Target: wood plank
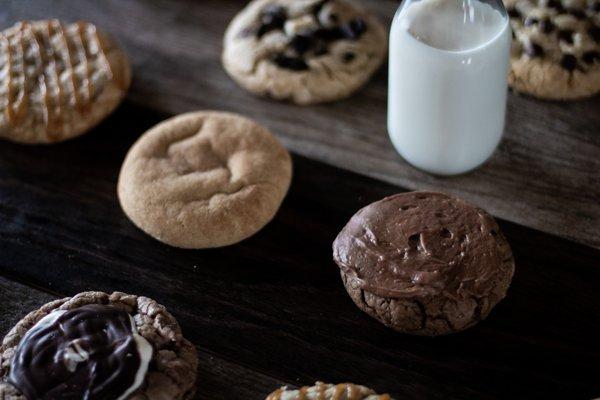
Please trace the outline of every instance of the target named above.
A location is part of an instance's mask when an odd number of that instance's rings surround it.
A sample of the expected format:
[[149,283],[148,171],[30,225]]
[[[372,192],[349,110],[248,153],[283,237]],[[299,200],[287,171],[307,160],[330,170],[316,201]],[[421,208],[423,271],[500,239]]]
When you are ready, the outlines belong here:
[[[120,164],[129,146],[146,128],[165,116],[127,104],[96,130],[80,140],[51,147],[30,147],[2,144],[0,152],[0,274],[46,289],[70,295],[83,290],[118,290],[151,296],[173,310],[188,336],[203,351],[246,368],[250,374],[271,377],[263,386],[272,386],[271,381],[309,384],[318,379],[329,381],[352,381],[390,392],[399,399],[530,398],[591,398],[600,394],[596,371],[600,356],[596,333],[600,330],[597,284],[600,279],[600,251],[506,222],[500,223],[513,247],[518,269],[508,297],[486,321],[461,334],[434,339],[412,337],[395,333],[360,312],[346,294],[331,256],[331,243],[341,227],[356,210],[370,202],[398,191],[395,187],[298,156],[294,157],[296,173],[290,193],[275,221],[256,236],[234,247],[203,251],[186,251],[163,246],[136,229],[121,212],[114,192]],[[225,367],[212,377],[215,387],[226,391],[235,382]],[[222,398],[211,391],[206,398]]]
[[[569,103],[547,102],[514,95],[509,96],[506,136],[497,153],[484,167],[470,174],[454,178],[437,178],[415,170],[400,159],[391,146],[386,133],[386,73],[382,70],[370,85],[349,100],[330,105],[302,108],[255,98],[242,91],[227,77],[220,64],[221,39],[228,22],[245,2],[240,0],[175,1],[171,0],[112,0],[48,1],[13,0],[4,2],[0,15],[0,24],[4,27],[18,20],[53,16],[69,20],[88,19],[117,36],[132,57],[135,77],[130,97],[134,102],[174,114],[194,109],[220,109],[240,112],[261,121],[279,135],[290,149],[299,154],[411,189],[442,189],[482,205],[501,218],[598,247],[600,241],[600,99]],[[399,3],[392,0],[363,0],[388,23]]]
[[[199,365],[198,378],[199,391],[195,399],[261,399],[274,388],[284,385],[284,383],[265,375],[253,371],[247,368],[216,356],[199,347],[198,349],[200,361]],[[50,301],[67,296],[47,293],[39,289],[27,286],[0,276],[0,330],[0,338],[4,336],[10,329],[14,325],[29,312]],[[229,382],[224,377],[229,378]]]

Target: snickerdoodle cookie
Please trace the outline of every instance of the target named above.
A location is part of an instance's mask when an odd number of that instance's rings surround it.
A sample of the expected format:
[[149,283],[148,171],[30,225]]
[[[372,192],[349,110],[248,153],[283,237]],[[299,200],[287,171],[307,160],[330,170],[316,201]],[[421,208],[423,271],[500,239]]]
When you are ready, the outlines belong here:
[[195,347],[183,337],[179,325],[172,315],[161,305],[149,298],[121,293],[84,292],[73,297],[55,301],[47,304],[23,318],[7,335],[0,346],[0,400],[53,399],[103,399],[136,400],[162,399],[167,400],[186,400],[192,398],[196,389],[197,353]]
[[369,388],[349,383],[345,383],[336,385],[317,382],[314,386],[308,387],[303,387],[299,389],[292,389],[285,387],[279,389],[268,396],[265,400],[394,400],[387,394],[379,395]]
[[566,100],[588,97],[600,93],[600,2],[596,0],[505,0],[514,34],[509,82],[512,88],[520,92],[547,99]]
[[222,62],[230,76],[250,92],[282,100],[289,100],[303,105],[338,100],[349,96],[368,81],[384,60],[387,49],[387,33],[381,23],[372,15],[349,0],[254,0],[234,18],[225,35]]
[[334,258],[340,269],[344,284],[353,301],[365,312],[393,329],[410,334],[435,336],[463,330],[486,318],[494,306],[505,297],[514,272],[514,261],[510,247],[493,218],[483,210],[458,199],[441,193],[425,192],[412,192],[389,197],[367,206],[354,215],[338,236],[334,243]]
[[131,148],[122,166],[118,186],[118,195],[123,209],[129,218],[141,229],[158,240],[173,246],[193,249],[220,247],[236,243],[256,233],[274,217],[290,185],[292,170],[291,158],[288,152],[268,130],[254,122],[238,115],[219,112],[195,112],[177,116],[159,124],[144,134]]
[[100,31],[92,23],[82,22],[64,24],[55,19],[31,22],[21,22],[0,33],[0,137],[17,142],[34,144],[60,142],[84,133],[97,124],[115,109],[124,97],[131,81],[130,65],[125,54],[109,37]]

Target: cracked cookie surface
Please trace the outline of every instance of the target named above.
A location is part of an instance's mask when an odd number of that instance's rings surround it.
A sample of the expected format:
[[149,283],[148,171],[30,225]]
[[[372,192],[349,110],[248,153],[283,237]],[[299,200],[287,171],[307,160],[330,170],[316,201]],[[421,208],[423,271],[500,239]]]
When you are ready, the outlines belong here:
[[358,307],[387,326],[406,333],[432,336],[461,331],[484,319],[495,305],[505,296],[514,272],[514,262],[511,250],[494,219],[484,211],[461,200],[440,193],[428,192],[413,192],[393,196],[371,204],[355,214],[333,243],[334,258],[340,269],[343,282],[349,294]]
[[126,56],[116,43],[90,23],[84,22],[65,24],[57,20],[21,22],[0,33],[0,137],[17,142],[34,144],[59,142],[78,136],[96,125],[115,109],[124,97],[131,82],[131,69]]
[[387,49],[387,33],[374,16],[347,0],[254,0],[237,15],[231,23],[225,35],[222,62],[229,75],[243,87],[253,93],[304,105],[338,100],[349,96],[366,83],[383,62]]
[[318,382],[313,386],[308,386],[297,389],[293,389],[286,387],[282,387],[269,395],[265,400],[393,400],[389,395],[385,394],[381,395],[377,394],[372,390],[363,386],[357,385],[350,383],[346,383],[334,385]]
[[17,389],[6,381],[10,372],[11,360],[21,340],[32,327],[45,317],[54,311],[63,310],[73,310],[84,306],[96,304],[108,305],[128,313],[133,319],[138,334],[145,338],[153,347],[153,357],[142,386],[129,396],[128,400],[187,400],[193,398],[196,386],[196,375],[198,362],[196,348],[182,336],[181,330],[175,318],[161,305],[149,298],[117,292],[110,294],[99,292],[84,292],[72,297],[54,301],[29,314],[19,322],[15,326],[6,336],[0,346],[0,400],[28,400]]
[[596,0],[504,0],[509,16],[514,35],[511,56],[511,71],[509,75],[509,83],[515,90],[545,99],[566,100],[590,97],[600,92],[600,2]]
[[254,122],[238,115],[218,112],[194,112],[175,117],[161,123],[148,131],[132,146],[122,166],[118,186],[118,194],[123,209],[129,218],[141,229],[158,240],[173,246],[184,248],[208,248],[225,246],[236,243],[256,233],[273,218],[285,196],[290,185],[292,170],[291,158],[288,152],[268,130]]

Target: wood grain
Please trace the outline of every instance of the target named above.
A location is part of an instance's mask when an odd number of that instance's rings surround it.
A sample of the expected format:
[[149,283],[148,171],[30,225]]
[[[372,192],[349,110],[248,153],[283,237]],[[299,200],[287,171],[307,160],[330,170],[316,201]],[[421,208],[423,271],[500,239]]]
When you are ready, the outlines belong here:
[[391,331],[357,310],[345,292],[331,254],[331,242],[354,211],[375,200],[398,191],[396,187],[298,156],[294,157],[296,175],[290,193],[276,219],[252,239],[227,248],[203,251],[185,251],[162,245],[137,230],[121,212],[114,192],[120,165],[129,146],[147,128],[166,116],[127,103],[101,126],[79,140],[50,147],[27,147],[3,143],[0,147],[0,276],[29,285],[29,290],[5,280],[0,280],[1,330],[5,332],[18,317],[50,298],[47,293],[61,297],[86,290],[122,291],[147,295],[166,305],[180,321],[184,333],[201,351],[200,399],[260,399],[281,384],[308,385],[317,380],[357,382],[394,395],[396,399],[535,398],[590,399],[600,394],[597,372],[600,356],[597,335],[600,329],[598,289],[600,251],[507,222],[500,223],[516,253],[517,271],[508,296],[484,322],[461,334],[433,339],[406,336]]
[[[20,19],[58,17],[67,20],[88,19],[115,35],[132,56],[135,77],[130,100],[171,114],[196,109],[221,109],[243,113],[264,123],[280,136],[288,147],[298,154],[413,189],[438,189],[459,195],[486,208],[499,217],[600,248],[600,98],[570,103],[549,102],[509,95],[506,136],[497,153],[483,168],[464,176],[442,179],[417,171],[402,161],[392,148],[386,133],[386,74],[383,69],[366,88],[349,100],[330,105],[302,108],[252,97],[237,87],[226,75],[220,65],[221,39],[228,22],[245,2],[238,0],[175,1],[171,0],[107,0],[49,1],[5,0],[0,11],[0,25],[6,27]],[[391,0],[362,0],[389,23],[398,2]]]

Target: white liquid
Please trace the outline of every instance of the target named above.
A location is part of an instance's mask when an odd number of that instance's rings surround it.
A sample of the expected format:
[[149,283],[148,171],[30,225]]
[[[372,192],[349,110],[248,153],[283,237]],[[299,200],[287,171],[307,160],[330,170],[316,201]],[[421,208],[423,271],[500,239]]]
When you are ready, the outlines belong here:
[[395,16],[390,39],[388,126],[390,137],[397,151],[409,162],[419,168],[435,174],[446,175],[460,174],[478,166],[489,158],[497,146],[503,134],[506,104],[508,63],[511,38],[507,18],[489,5],[475,0],[420,0],[407,5]]

